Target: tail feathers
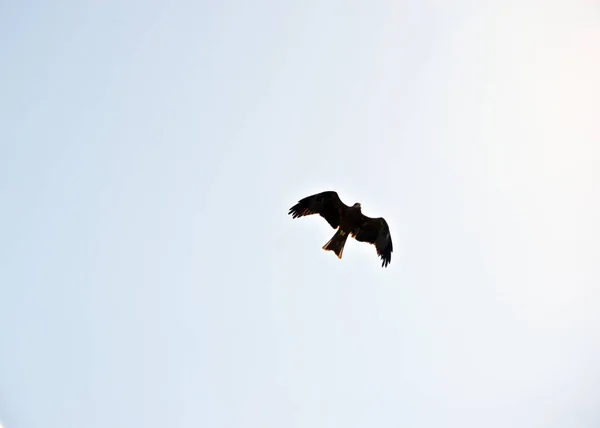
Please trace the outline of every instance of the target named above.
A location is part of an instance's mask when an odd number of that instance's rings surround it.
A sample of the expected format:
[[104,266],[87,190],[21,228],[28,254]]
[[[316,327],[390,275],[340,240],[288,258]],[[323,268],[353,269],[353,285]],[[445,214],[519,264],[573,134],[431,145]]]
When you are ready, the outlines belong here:
[[348,236],[347,232],[340,230],[338,230],[334,235],[321,249],[328,251],[333,251],[339,259],[342,259],[343,250]]

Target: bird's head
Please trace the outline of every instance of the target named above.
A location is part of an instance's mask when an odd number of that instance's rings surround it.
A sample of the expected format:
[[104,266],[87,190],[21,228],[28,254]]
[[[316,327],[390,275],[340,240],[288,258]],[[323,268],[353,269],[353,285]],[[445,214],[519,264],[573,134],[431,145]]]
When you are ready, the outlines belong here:
[[353,208],[361,209],[359,208],[361,208],[361,204],[358,202],[356,202],[353,206]]

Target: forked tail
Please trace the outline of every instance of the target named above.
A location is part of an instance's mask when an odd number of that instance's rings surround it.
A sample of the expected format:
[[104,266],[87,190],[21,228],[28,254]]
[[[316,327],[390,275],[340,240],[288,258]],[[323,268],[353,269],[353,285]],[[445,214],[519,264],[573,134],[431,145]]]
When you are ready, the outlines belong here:
[[333,251],[337,256],[340,260],[342,258],[343,250],[348,237],[348,233],[339,229],[333,236],[321,249],[328,251]]

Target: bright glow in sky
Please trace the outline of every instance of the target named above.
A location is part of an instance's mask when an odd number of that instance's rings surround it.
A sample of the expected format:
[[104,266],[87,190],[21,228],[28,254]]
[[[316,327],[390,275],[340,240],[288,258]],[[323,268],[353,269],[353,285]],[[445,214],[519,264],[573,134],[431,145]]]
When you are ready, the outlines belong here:
[[[0,303],[0,416],[7,427],[324,427],[597,428],[600,424],[600,41],[600,7],[594,1],[443,2],[375,1],[241,2],[33,1],[0,5],[0,143]],[[372,247],[349,240],[342,261],[320,248],[335,232],[320,218],[291,219],[286,211],[301,198],[333,188],[348,205],[360,200],[366,215],[386,217],[394,239],[393,263],[383,270]]]

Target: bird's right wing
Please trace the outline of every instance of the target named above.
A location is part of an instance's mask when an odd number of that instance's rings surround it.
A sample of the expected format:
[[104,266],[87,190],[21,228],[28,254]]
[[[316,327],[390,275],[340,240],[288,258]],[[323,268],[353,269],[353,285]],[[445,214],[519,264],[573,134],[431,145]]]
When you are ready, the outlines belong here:
[[350,208],[341,201],[336,191],[326,191],[321,193],[320,193],[303,198],[297,204],[290,208],[289,213],[295,218],[316,214],[318,214],[326,220],[330,224],[332,228],[337,228],[340,223],[340,215],[341,211]]

